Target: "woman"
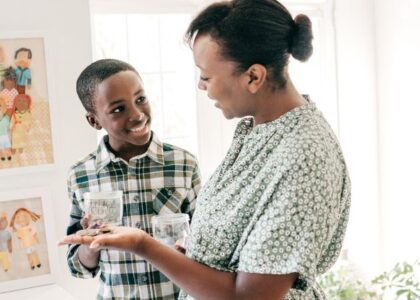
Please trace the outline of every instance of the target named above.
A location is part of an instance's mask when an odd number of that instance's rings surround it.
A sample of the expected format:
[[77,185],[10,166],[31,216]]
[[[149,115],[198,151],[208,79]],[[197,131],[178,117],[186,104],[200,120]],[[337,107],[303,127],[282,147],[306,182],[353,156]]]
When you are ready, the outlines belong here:
[[312,102],[298,93],[288,75],[287,64],[290,55],[301,61],[307,60],[312,52],[312,36],[310,19],[302,14],[293,19],[286,8],[275,0],[236,0],[211,4],[193,20],[185,36],[192,47],[195,62],[201,73],[198,87],[204,90],[228,119],[246,117],[238,124],[232,144],[225,158],[198,196],[196,209],[191,226],[192,230],[190,243],[186,256],[157,242],[143,231],[137,229],[118,227],[110,234],[94,237],[69,236],[60,243],[83,243],[95,247],[114,248],[133,252],[145,258],[183,289],[180,299],[323,299],[323,294],[316,284],[316,278],[333,265],[340,251],[348,218],[350,202],[350,182],[339,145],[330,127]]

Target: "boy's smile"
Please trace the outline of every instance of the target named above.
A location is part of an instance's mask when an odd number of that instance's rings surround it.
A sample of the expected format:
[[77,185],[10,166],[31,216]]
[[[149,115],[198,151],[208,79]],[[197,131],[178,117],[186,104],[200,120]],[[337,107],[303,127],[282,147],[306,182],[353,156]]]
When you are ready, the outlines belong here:
[[151,108],[142,84],[141,78],[134,71],[122,71],[109,77],[97,85],[94,98],[95,113],[87,113],[87,118],[89,122],[94,128],[99,129],[104,128],[107,132],[109,136],[109,144],[115,154],[127,161],[131,158],[146,152],[151,138]]

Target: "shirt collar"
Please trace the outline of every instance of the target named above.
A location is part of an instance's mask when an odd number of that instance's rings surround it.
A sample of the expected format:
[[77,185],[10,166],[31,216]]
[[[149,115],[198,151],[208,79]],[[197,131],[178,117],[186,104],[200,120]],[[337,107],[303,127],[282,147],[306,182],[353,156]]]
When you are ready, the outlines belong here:
[[[109,138],[106,134],[101,140],[97,148],[96,153],[96,172],[98,173],[111,162],[118,162],[120,161],[126,163],[124,160],[118,157],[108,149],[107,144]],[[152,160],[159,164],[164,164],[164,156],[163,145],[154,132],[152,132],[152,139],[150,144],[146,152],[140,155],[134,157],[129,160],[139,160],[147,156]]]
[[289,130],[296,126],[299,119],[302,115],[307,115],[312,114],[317,111],[315,103],[311,101],[308,95],[302,95],[307,102],[306,104],[296,107],[280,116],[280,117],[272,121],[265,123],[259,124],[254,126],[254,119],[251,117],[247,117],[241,120],[238,124],[237,128],[235,132],[235,136],[241,136],[250,134],[254,135],[265,134],[271,135],[272,134],[280,129],[282,130],[284,127],[289,126]]

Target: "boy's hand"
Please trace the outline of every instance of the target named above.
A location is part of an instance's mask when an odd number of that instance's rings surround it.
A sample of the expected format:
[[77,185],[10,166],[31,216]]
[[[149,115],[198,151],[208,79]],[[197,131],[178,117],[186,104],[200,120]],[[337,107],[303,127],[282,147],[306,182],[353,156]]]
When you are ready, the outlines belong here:
[[83,229],[87,229],[89,226],[90,222],[92,218],[91,214],[86,214],[80,221],[80,223]]

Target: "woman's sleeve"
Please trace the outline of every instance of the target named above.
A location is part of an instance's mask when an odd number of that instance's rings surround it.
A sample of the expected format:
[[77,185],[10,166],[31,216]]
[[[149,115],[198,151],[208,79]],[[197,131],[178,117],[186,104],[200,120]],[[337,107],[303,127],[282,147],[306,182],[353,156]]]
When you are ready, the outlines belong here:
[[345,166],[339,160],[328,156],[327,152],[320,152],[319,155],[301,156],[290,163],[286,169],[279,170],[274,177],[274,181],[270,182],[272,192],[254,226],[248,235],[246,243],[240,253],[238,270],[251,273],[280,274],[299,273],[299,281],[305,286],[311,285],[316,275],[320,273],[321,265],[332,265],[340,252],[345,226],[339,226],[347,222],[348,208],[347,195],[342,202],[344,182],[346,178]]

